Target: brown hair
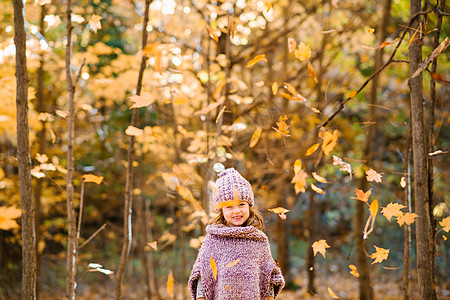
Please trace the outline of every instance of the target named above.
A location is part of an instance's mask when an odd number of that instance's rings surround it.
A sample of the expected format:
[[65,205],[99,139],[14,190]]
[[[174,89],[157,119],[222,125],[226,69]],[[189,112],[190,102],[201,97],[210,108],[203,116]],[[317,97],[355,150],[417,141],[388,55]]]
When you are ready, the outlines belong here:
[[[264,232],[265,232],[265,227],[263,218],[261,214],[258,210],[254,209],[250,206],[249,207],[249,218],[241,225],[242,227],[251,225]],[[220,211],[219,215],[214,218],[210,223],[211,224],[221,224],[229,226],[224,216],[221,208]]]

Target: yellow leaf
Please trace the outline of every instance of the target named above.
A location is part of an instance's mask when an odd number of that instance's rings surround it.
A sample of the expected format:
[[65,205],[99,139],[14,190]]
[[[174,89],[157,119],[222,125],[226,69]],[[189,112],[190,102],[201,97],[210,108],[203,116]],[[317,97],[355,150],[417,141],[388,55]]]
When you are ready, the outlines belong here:
[[174,278],[172,272],[173,271],[170,271],[168,276],[167,285],[168,292],[171,298],[172,296],[172,299],[174,295],[173,290],[174,282]]
[[154,242],[149,243],[151,242],[148,242],[147,245],[151,247],[154,251],[157,251],[157,241],[153,241]]
[[264,4],[266,7],[266,13],[268,13],[272,8],[272,6],[269,2],[265,2]]
[[173,102],[174,104],[178,105],[186,103],[188,100],[186,98],[182,97],[177,97]]
[[401,177],[400,184],[401,187],[404,188],[406,187],[406,184],[405,177]]
[[417,214],[413,213],[406,213],[397,217],[397,221],[400,227],[401,226],[404,224],[410,225],[411,224],[415,222],[415,218],[419,217]]
[[384,260],[386,260],[389,254],[389,249],[386,249],[378,247],[374,245],[376,252],[370,255],[371,258],[376,260],[372,262],[372,264],[377,263],[379,263],[383,261]]
[[296,174],[300,171],[302,167],[302,163],[300,159],[297,159],[294,164],[294,173]]
[[291,182],[291,183],[295,183],[294,187],[295,189],[295,193],[297,194],[301,192],[303,193],[305,192],[305,188],[307,184],[306,181],[307,173],[302,170],[299,170],[292,179]]
[[275,207],[277,208],[269,209],[267,210],[270,211],[276,214],[286,213],[290,211],[282,207]]
[[367,181],[371,182],[374,181],[380,183],[383,181],[381,179],[382,175],[378,173],[375,170],[371,169],[370,169],[366,171],[367,176],[366,177]]
[[[355,188],[356,199],[365,202],[367,202],[371,194],[371,190],[369,190],[366,192],[365,192],[362,190]],[[353,196],[352,198],[354,198]]]
[[84,174],[82,177],[86,183],[88,182],[92,182],[98,184],[100,184],[103,180],[104,177],[102,176],[98,176],[91,174]]
[[142,95],[136,95],[129,97],[130,101],[134,102],[134,103],[130,108],[130,109],[134,108],[138,108],[147,106],[151,104],[156,100],[155,98],[151,96],[151,94],[147,92],[144,92],[140,94]]
[[317,193],[320,194],[325,194],[325,191],[324,191],[320,188],[316,186],[312,183],[311,184],[311,189]]
[[56,136],[53,130],[51,128],[50,130],[50,134],[52,142],[52,144],[54,144],[56,140]]
[[213,96],[215,99],[219,99],[222,93],[223,88],[226,82],[225,80],[220,80],[217,84],[216,90],[215,91],[213,95]]
[[143,130],[133,126],[127,126],[129,127],[125,130],[125,134],[129,135],[130,136],[139,136],[143,134],[144,132]]
[[261,126],[260,128],[259,126],[252,135],[250,142],[250,148],[253,148],[258,142],[261,136],[262,130]]
[[314,257],[317,253],[317,252],[321,253],[325,259],[326,248],[330,248],[331,247],[327,244],[326,240],[322,239],[318,241],[317,241],[312,244],[312,246],[314,253]]
[[321,113],[320,110],[314,107],[310,107],[313,112],[320,114]]
[[210,264],[213,274],[215,280],[217,280],[217,266],[212,256],[211,256],[210,260]]
[[305,156],[308,156],[312,154],[317,150],[320,145],[321,144],[317,143],[309,147],[305,154]]
[[274,129],[280,133],[284,136],[289,136],[289,129],[290,125],[287,125],[285,121],[286,121],[287,117],[288,116],[284,115],[279,117],[279,122],[276,122],[278,128],[272,128]]
[[337,129],[332,132],[327,131],[325,132],[323,140],[322,149],[325,155],[328,156],[331,151],[333,150],[337,143],[338,135],[338,131]]
[[438,223],[444,228],[442,228],[445,232],[449,232],[450,230],[450,216],[449,216],[445,218],[441,221]]
[[328,292],[332,298],[339,299],[341,298],[339,297],[332,291],[330,287],[328,287]]
[[97,33],[97,30],[100,29],[101,29],[101,25],[100,20],[103,18],[100,16],[95,14],[90,18],[89,23],[91,30]]
[[318,79],[316,75],[315,70],[311,63],[309,61],[308,63],[308,75],[313,79],[315,83],[318,83]]
[[65,112],[60,110],[56,110],[55,113],[64,119],[67,118],[68,114]]
[[[233,199],[235,200],[230,200],[223,202],[218,202],[215,207],[216,210],[219,210],[223,208],[224,207],[229,206],[233,206],[238,205],[241,201],[238,199]],[[236,198],[236,195],[235,196]]]
[[273,96],[274,95],[276,95],[278,91],[278,84],[277,82],[273,82],[272,87]]
[[373,28],[369,28],[368,31],[368,33],[374,33],[375,29]]
[[213,38],[216,43],[220,42],[219,41],[218,32],[220,31],[217,29],[215,29],[210,26],[206,24],[206,28],[211,38]]
[[297,45],[295,39],[291,38],[288,38],[288,49],[289,53],[290,53],[295,50],[295,49]]
[[311,50],[308,45],[307,46],[304,42],[300,42],[299,46],[298,44],[298,49],[294,50],[294,53],[295,57],[301,61],[305,61],[305,60],[310,58],[311,56]]
[[357,91],[355,90],[351,92],[350,91],[349,97],[350,99],[355,97],[357,95]]
[[356,277],[359,277],[360,276],[355,265],[349,265],[349,267],[351,270],[349,273],[352,275]]
[[297,91],[294,86],[289,83],[285,82],[284,84],[284,88],[290,93],[293,95],[288,99],[296,101],[300,101],[304,102],[308,100],[299,93]]
[[216,124],[218,123],[220,118],[223,114],[225,111],[226,107],[225,104],[218,114],[215,122]]
[[266,62],[269,61],[265,58],[265,54],[261,54],[254,57],[254,58],[247,63],[246,68],[250,68],[251,67],[257,63],[262,60]]
[[227,264],[226,267],[228,268],[232,267],[238,263],[239,263],[240,259],[237,259]]
[[443,238],[446,242],[447,238],[445,235],[442,235]]
[[19,226],[15,220],[12,220],[21,216],[22,212],[20,209],[18,209],[13,206],[9,207],[1,206],[0,209],[0,229],[5,230],[7,230],[15,228],[19,228]]
[[319,175],[315,172],[312,172],[313,177],[319,182],[324,183],[328,183],[328,181],[323,177]]
[[406,206],[403,205],[398,203],[394,203],[390,202],[386,207],[381,210],[381,212],[388,220],[389,221],[393,216],[397,217],[403,215],[403,212],[401,212],[401,209],[405,208]]

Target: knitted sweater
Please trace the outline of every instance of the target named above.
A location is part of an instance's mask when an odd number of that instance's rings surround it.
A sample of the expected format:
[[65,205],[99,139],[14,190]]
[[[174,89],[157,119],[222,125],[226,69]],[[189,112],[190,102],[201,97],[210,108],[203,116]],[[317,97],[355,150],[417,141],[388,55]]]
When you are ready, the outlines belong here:
[[[268,238],[264,233],[253,226],[239,227],[228,227],[224,225],[213,224],[206,227],[207,234],[194,264],[188,284],[191,297],[195,299],[198,281],[200,277],[206,300],[245,300],[268,299],[270,284],[274,285],[275,298],[280,292],[285,284],[281,271],[272,258]],[[218,277],[214,278],[212,265],[216,264]]]

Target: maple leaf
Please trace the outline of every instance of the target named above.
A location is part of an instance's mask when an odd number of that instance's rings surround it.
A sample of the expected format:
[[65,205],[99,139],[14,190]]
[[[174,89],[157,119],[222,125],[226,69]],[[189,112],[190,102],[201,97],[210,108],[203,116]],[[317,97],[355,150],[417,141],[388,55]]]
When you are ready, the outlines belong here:
[[210,266],[212,270],[213,275],[215,280],[217,279],[217,267],[216,263],[213,258],[213,256],[211,256],[210,261]]
[[296,41],[294,41],[296,40],[292,38],[288,38],[288,49],[289,53],[290,53],[295,50],[295,49],[297,45]]
[[450,230],[450,216],[449,216],[445,218],[441,221],[438,223],[444,228],[442,228],[445,232],[449,232]]
[[389,254],[389,249],[386,249],[378,247],[374,245],[374,246],[376,250],[377,251],[369,256],[373,259],[376,259],[371,264],[383,262],[381,261],[386,260]]
[[98,184],[100,184],[103,180],[104,177],[102,176],[98,176],[91,174],[84,174],[82,177],[86,183],[88,182],[92,182]]
[[298,49],[294,50],[294,54],[296,58],[303,62],[304,61],[309,58],[311,57],[311,51],[310,47],[303,42],[300,42],[299,46],[298,44]]
[[232,267],[238,263],[239,263],[240,259],[237,259],[227,264],[226,267],[228,268]]
[[371,194],[371,190],[370,189],[366,192],[365,192],[362,190],[355,188],[356,199],[355,197],[351,197],[351,198],[359,200],[365,202],[367,202]]
[[306,172],[302,170],[299,170],[294,176],[291,181],[291,183],[295,183],[294,187],[295,189],[295,193],[297,194],[300,192],[304,193],[305,192],[306,182],[306,177],[308,176]]
[[256,56],[251,60],[247,63],[246,68],[250,68],[251,67],[257,63],[262,60],[266,62],[269,61],[265,58],[265,54],[260,54]]
[[409,225],[415,222],[415,218],[419,217],[417,214],[413,213],[406,213],[397,217],[397,221],[399,225],[400,226],[402,226],[404,224]]
[[339,297],[332,291],[330,287],[328,287],[328,289],[327,289],[329,294],[330,294],[331,297],[336,299],[340,299],[340,297]]
[[360,276],[357,270],[356,266],[351,264],[350,266],[349,264],[349,267],[351,270],[349,273],[354,276],[357,277],[359,277]]
[[326,248],[330,248],[331,247],[327,244],[326,240],[322,239],[318,241],[317,241],[312,244],[312,247],[314,252],[314,256],[318,253],[316,252],[320,252],[323,256],[325,259]]
[[312,190],[319,194],[325,194],[325,191],[322,189],[316,186],[312,183],[311,182],[311,186],[310,184]]
[[390,202],[386,207],[381,210],[381,212],[388,220],[389,221],[393,216],[396,217],[403,215],[403,211],[402,213],[401,209],[407,207],[403,205],[398,203],[394,203]]
[[279,122],[276,122],[278,128],[276,128],[272,127],[272,128],[280,133],[284,136],[290,136],[289,133],[289,129],[290,125],[287,125],[285,121],[287,120],[287,116],[285,115],[279,117]]
[[96,33],[98,29],[101,29],[101,25],[100,21],[102,18],[101,16],[97,15],[94,14],[90,19],[89,21],[90,29]]
[[5,230],[7,230],[15,228],[19,228],[19,226],[15,220],[12,220],[21,216],[22,212],[20,209],[18,209],[13,206],[9,207],[1,206],[0,209],[0,229]]
[[167,288],[169,295],[173,298],[174,295],[173,290],[174,282],[174,278],[172,272],[173,271],[170,271],[168,277],[167,284]]
[[333,131],[333,133],[326,131],[324,134],[323,140],[322,149],[325,155],[328,156],[331,151],[333,150],[337,143],[338,135],[339,131],[337,129]]
[[382,176],[381,174],[376,172],[375,170],[371,169],[370,169],[366,171],[367,176],[366,177],[367,181],[371,182],[374,181],[380,183],[382,182],[381,178]]
[[250,148],[253,148],[258,142],[261,136],[262,128],[260,127],[258,127],[252,135],[250,142]]
[[134,103],[130,108],[130,109],[134,108],[138,108],[147,106],[153,103],[156,99],[148,92],[143,92],[139,95],[136,95],[129,97],[130,101],[134,102]]
[[321,144],[317,143],[309,147],[305,154],[305,156],[308,156],[312,154],[317,150],[320,145]]

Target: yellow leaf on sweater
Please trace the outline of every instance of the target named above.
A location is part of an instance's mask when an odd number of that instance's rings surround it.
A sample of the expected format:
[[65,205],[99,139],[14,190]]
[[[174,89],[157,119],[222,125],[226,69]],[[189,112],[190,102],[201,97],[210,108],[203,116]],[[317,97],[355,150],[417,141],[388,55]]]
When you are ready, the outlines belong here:
[[212,255],[210,259],[210,264],[213,274],[215,281],[217,278],[217,267],[216,263],[213,258]]
[[237,259],[227,264],[226,267],[228,268],[232,267],[238,263],[239,263],[240,259]]

